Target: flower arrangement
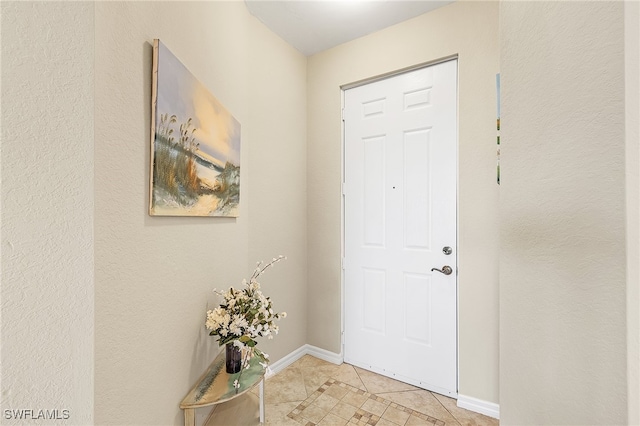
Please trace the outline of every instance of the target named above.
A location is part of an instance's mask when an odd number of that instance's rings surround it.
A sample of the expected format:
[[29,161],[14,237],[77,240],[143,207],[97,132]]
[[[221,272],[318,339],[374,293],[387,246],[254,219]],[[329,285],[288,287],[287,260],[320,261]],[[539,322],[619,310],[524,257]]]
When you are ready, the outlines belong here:
[[268,354],[264,353],[257,348],[256,338],[263,337],[271,339],[278,334],[279,328],[275,321],[286,317],[286,312],[274,312],[270,298],[264,296],[260,289],[258,278],[270,267],[287,258],[281,255],[266,264],[259,262],[250,279],[242,281],[243,289],[230,288],[226,291],[220,291],[214,290],[223,300],[219,307],[212,310],[208,310],[205,325],[211,336],[218,336],[218,342],[220,346],[230,343],[242,349],[247,349],[248,355],[244,357],[243,364],[248,364],[249,355],[254,355],[261,359],[265,368],[268,361]]

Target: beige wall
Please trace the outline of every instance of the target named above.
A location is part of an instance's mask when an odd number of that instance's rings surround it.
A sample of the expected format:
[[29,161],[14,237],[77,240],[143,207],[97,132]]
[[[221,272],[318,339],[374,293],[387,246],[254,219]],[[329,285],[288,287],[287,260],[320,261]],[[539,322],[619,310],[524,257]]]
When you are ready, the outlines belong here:
[[625,127],[623,2],[501,2],[502,152],[500,287],[500,387],[501,423],[506,425],[577,424],[626,424],[627,414],[625,203]]
[[[205,308],[216,302],[211,289],[236,285],[253,270],[255,261],[286,253],[290,258],[263,277],[262,286],[278,308],[290,314],[281,324],[281,335],[263,345],[274,361],[306,344],[306,58],[265,29],[239,2],[134,2],[65,3],[2,2],[2,321],[2,409],[68,409],[72,424],[181,424],[179,401],[219,349],[203,328]],[[239,219],[148,217],[151,41],[159,37],[242,123],[242,199]],[[3,410],[2,423],[10,423]]]
[[[458,53],[460,72],[460,182],[459,203],[460,394],[500,403],[502,424],[625,423],[638,423],[638,290],[637,279],[638,227],[638,99],[628,95],[638,86],[638,5],[627,2],[623,40],[621,3],[501,3],[501,50],[498,46],[498,3],[460,2],[306,59],[260,25],[239,2],[167,2],[63,3],[1,2],[2,79],[1,216],[1,410],[27,408],[69,409],[74,424],[181,424],[178,402],[218,349],[201,327],[205,308],[215,302],[210,289],[235,284],[251,270],[255,261],[286,253],[290,259],[266,275],[262,285],[280,309],[290,312],[277,339],[263,345],[275,361],[305,343],[340,352],[340,180],[341,174],[340,85]],[[241,217],[237,219],[150,218],[147,212],[151,39],[160,37],[243,124]],[[495,186],[494,77],[500,66],[503,79],[503,186]],[[500,399],[498,391],[498,256],[501,260]],[[623,259],[625,226],[629,264]],[[627,97],[621,95],[625,64]],[[504,245],[498,253],[498,231]]]
[[[95,367],[95,419],[97,424],[182,424],[179,402],[219,349],[212,338],[207,335],[203,326],[205,308],[216,302],[211,289],[237,285],[253,271],[255,261],[287,253],[291,259],[266,274],[262,282],[265,293],[273,298],[277,309],[289,311],[289,317],[281,322],[281,334],[263,347],[276,360],[306,343],[306,205],[305,188],[306,136],[305,101],[306,59],[281,40],[263,29],[240,2],[104,2],[96,4],[95,23],[96,44],[95,253],[96,258]],[[148,186],[151,44],[158,37],[229,110],[242,124],[241,195],[239,219],[148,217],[147,212]]]
[[455,54],[459,55],[459,279],[459,390],[460,394],[498,403],[498,188],[496,181],[495,77],[499,63],[497,2],[457,2],[440,9],[310,57],[308,67],[308,225],[309,275],[308,301],[309,309],[308,343],[336,352],[341,352],[341,272],[340,267],[341,245],[341,92],[339,86]]
[[628,424],[640,424],[640,2],[625,2],[625,114],[626,160],[627,246],[627,365],[628,390]]
[[36,410],[30,417],[37,417],[40,409],[54,410],[57,417],[69,417],[66,424],[91,425],[93,418],[93,315],[94,268],[93,203],[93,25],[94,5],[87,2],[63,3],[1,2],[2,65],[1,228],[1,372],[0,423],[5,424],[34,424],[34,420],[17,420],[4,410]]
[[260,259],[268,260],[280,254],[287,255],[288,260],[271,270],[265,275],[263,289],[266,295],[271,296],[277,309],[286,310],[289,316],[280,322],[281,333],[276,339],[264,341],[261,346],[275,361],[307,343],[306,332],[308,316],[306,303],[307,285],[306,278],[307,266],[306,143],[306,75],[307,59],[264,26],[250,18],[249,69],[257,72],[250,72],[250,138],[249,163],[250,184],[246,200],[249,204],[250,213],[249,232],[249,258],[251,262]]

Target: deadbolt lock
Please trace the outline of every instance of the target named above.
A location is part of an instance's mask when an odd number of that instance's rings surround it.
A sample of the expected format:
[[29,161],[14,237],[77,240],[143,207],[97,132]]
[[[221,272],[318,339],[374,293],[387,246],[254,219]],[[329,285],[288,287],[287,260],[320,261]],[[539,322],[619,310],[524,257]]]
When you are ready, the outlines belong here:
[[442,250],[445,255],[451,255],[453,251],[451,247],[447,246],[444,246]]

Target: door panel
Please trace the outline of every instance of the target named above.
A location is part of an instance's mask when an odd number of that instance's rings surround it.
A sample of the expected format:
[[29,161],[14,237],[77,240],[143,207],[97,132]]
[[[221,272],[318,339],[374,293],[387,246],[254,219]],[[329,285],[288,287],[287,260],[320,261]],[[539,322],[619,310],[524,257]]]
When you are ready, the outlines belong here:
[[[382,80],[345,91],[345,273],[345,361],[427,389],[453,396],[457,395],[456,302],[456,243],[457,61],[450,61]],[[455,273],[446,275],[431,270],[446,265],[450,265]],[[446,245],[453,248],[452,255],[445,255],[442,250]]]

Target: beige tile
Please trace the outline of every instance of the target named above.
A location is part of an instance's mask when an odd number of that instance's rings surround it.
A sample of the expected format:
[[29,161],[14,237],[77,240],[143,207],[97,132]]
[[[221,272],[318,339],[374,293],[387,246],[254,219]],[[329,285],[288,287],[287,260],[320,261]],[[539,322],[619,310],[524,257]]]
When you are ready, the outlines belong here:
[[313,403],[327,412],[329,412],[336,406],[339,401],[339,400],[331,396],[326,394],[326,392],[325,392],[314,401]]
[[[271,422],[271,423],[267,421],[265,424],[269,425],[278,426],[300,426],[301,423],[289,418],[285,418],[275,422]],[[305,419],[305,424],[307,423]],[[259,425],[262,426],[264,425]]]
[[342,401],[346,403],[355,407],[360,408],[368,399],[368,394],[363,394],[355,392],[348,391],[342,399]]
[[428,425],[429,426],[435,425],[431,422],[422,419],[416,416],[412,415],[408,418],[408,419],[405,425],[406,426],[424,426]]
[[301,401],[307,398],[307,394],[304,384],[302,373],[296,368],[289,367],[265,381],[265,402],[272,404],[286,402]]
[[342,401],[341,401],[330,411],[335,415],[346,420],[350,420],[355,413],[357,408]]
[[306,391],[308,395],[309,395],[328,380],[328,379],[332,378],[339,367],[334,365],[329,366],[309,367],[299,368],[303,376]]
[[314,357],[310,355],[305,355],[302,357],[293,364],[297,367],[303,368],[314,367],[312,368],[332,366],[337,367],[337,365]]
[[328,413],[328,412],[315,405],[312,404],[307,407],[301,413],[302,417],[316,424],[320,422]]
[[380,420],[380,416],[378,416],[372,413],[365,411],[362,409],[358,409],[354,415],[353,419],[356,419],[359,423],[366,424],[374,424],[378,421]]
[[362,406],[361,409],[368,412],[381,417],[385,411],[388,405],[372,399],[368,399]]
[[341,418],[331,413],[329,413],[322,419],[318,425],[319,426],[344,426],[347,424],[347,420]]
[[366,390],[366,388],[361,380],[354,367],[348,364],[344,363],[338,367],[334,373],[333,378],[340,381],[350,385],[359,389]]
[[386,410],[382,416],[382,418],[390,421],[398,425],[404,425],[408,419],[410,415],[409,413],[403,410],[389,406]]
[[387,393],[378,394],[383,398],[432,417],[443,421],[447,424],[459,424],[456,420],[442,405],[433,395],[432,393],[425,390],[418,390],[414,391],[410,391]]
[[377,426],[398,426],[397,424],[383,418],[381,418],[376,425]]
[[499,420],[457,407],[457,402],[455,399],[433,393],[434,397],[451,413],[462,426],[499,426]]
[[[364,425],[372,421],[381,426],[402,425],[402,420],[406,417],[406,426],[417,425],[431,425],[498,426],[498,420],[458,408],[454,399],[434,394],[347,364],[338,366],[307,355],[303,357],[277,375],[267,380],[265,387],[266,411],[266,423],[274,425],[290,426],[310,422],[325,425]],[[297,422],[287,416],[302,403],[302,408],[297,411]],[[323,386],[330,378],[344,383]],[[352,417],[360,406],[364,410],[359,418]],[[381,405],[386,408],[379,419]],[[422,414],[410,415],[412,409]],[[320,386],[324,387],[324,392],[316,391]],[[303,418],[302,409],[307,416]],[[377,395],[371,395],[366,389]],[[389,407],[387,401],[393,402]],[[354,389],[360,389],[359,393]]]
[[336,384],[334,385],[329,387],[325,392],[325,394],[327,394],[337,399],[342,399],[348,392],[352,392],[346,387],[348,386],[341,386],[340,384]]
[[299,402],[285,402],[287,403],[271,404],[265,404],[265,423],[275,425],[297,425],[298,423],[288,417],[288,415],[291,411],[295,409]]
[[280,380],[285,380],[296,379],[301,376],[301,372],[299,368],[292,366],[290,366],[276,374],[266,379],[266,383],[269,383]]
[[368,392],[376,394],[381,393],[396,392],[400,391],[417,390],[418,388],[408,384],[383,376],[357,367],[353,367],[366,388]]

